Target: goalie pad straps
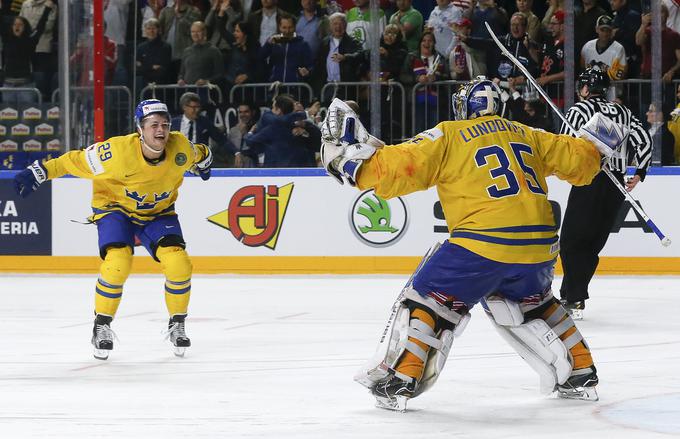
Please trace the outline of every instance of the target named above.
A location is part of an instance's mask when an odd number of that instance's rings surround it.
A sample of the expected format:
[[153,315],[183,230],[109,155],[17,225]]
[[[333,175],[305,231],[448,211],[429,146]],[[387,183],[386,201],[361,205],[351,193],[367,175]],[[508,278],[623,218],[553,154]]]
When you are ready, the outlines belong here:
[[544,320],[539,318],[531,320],[521,311],[519,303],[497,296],[490,296],[484,300],[485,307],[488,311],[487,314],[494,323],[496,328],[500,334],[535,371],[539,374],[541,391],[547,394],[552,392],[557,384],[563,384],[571,373],[572,367],[569,357],[567,348],[559,337]]
[[593,359],[589,349],[579,330],[576,327],[573,320],[561,304],[554,299],[542,314],[542,318],[553,331],[562,341],[567,349],[568,349],[573,361],[573,369],[581,369],[590,367],[594,365]]
[[435,337],[436,331],[436,316],[427,312],[426,310],[416,306],[412,309],[410,317],[409,326],[407,332],[408,336],[405,346],[405,351],[395,366],[396,371],[419,381],[422,377],[425,365],[430,348],[441,349],[441,342]]

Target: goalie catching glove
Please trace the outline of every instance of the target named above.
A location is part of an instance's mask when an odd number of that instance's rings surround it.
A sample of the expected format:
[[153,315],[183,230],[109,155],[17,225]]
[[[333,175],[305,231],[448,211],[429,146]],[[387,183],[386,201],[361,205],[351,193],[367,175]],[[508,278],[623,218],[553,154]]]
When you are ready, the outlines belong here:
[[321,131],[322,135],[321,158],[324,168],[332,176],[343,185],[345,178],[352,187],[356,184],[356,176],[363,160],[370,158],[377,148],[384,146],[384,142],[369,134],[363,126],[355,112],[344,101],[335,98],[329,107],[327,116],[322,124]]
[[619,156],[628,136],[628,130],[624,127],[605,116],[601,113],[595,113],[578,131],[578,136],[587,140],[594,144],[598,150],[604,157],[609,158],[613,156]]

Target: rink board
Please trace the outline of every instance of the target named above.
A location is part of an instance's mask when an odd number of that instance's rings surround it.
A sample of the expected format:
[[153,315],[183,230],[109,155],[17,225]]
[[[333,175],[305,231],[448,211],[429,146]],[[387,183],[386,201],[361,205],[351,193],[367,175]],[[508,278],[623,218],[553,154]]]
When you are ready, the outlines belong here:
[[[339,185],[319,169],[293,170],[215,170],[213,178],[206,182],[194,177],[185,180],[176,206],[189,252],[198,273],[404,273],[412,270],[431,244],[447,238],[448,234],[436,193],[434,189],[383,202],[370,193]],[[4,172],[0,177],[0,262],[2,271],[67,272],[92,272],[98,267],[96,226],[82,224],[90,214],[91,181],[72,178],[60,178],[50,183],[51,197],[42,195],[40,209],[35,208],[35,202],[19,200],[10,191],[12,172]],[[600,269],[601,273],[680,273],[680,242],[665,249],[626,202],[603,253]],[[633,191],[647,212],[668,237],[680,239],[680,209],[677,202],[677,193],[680,186],[680,171],[672,168],[652,169],[645,181]],[[549,178],[549,197],[564,212],[570,186],[554,178]],[[138,246],[135,270],[143,272],[159,272],[157,265]],[[40,252],[35,251],[36,236],[52,243]]]

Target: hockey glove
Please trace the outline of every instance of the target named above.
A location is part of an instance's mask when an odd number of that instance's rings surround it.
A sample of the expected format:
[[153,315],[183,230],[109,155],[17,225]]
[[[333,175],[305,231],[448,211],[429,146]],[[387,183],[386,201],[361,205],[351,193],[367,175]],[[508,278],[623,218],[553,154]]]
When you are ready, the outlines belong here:
[[594,144],[598,150],[604,157],[609,158],[613,156],[620,156],[623,145],[625,145],[629,132],[627,128],[617,123],[600,113],[596,113],[578,130],[578,135]]
[[200,176],[202,180],[206,181],[210,178],[211,172],[210,166],[212,165],[213,156],[210,148],[206,146],[205,148],[207,152],[207,156],[201,161],[195,164],[195,169],[194,173]]
[[327,172],[341,184],[345,183],[343,177],[347,179],[350,185],[354,186],[357,172],[362,160],[369,158],[377,148],[382,147],[385,143],[368,133],[354,111],[341,100],[336,98],[329,107],[327,115],[321,126],[322,135],[321,158],[322,163]]
[[17,174],[14,179],[14,187],[17,194],[24,198],[28,197],[32,193],[44,182],[47,180],[47,171],[41,163],[37,160],[30,165],[28,167]]

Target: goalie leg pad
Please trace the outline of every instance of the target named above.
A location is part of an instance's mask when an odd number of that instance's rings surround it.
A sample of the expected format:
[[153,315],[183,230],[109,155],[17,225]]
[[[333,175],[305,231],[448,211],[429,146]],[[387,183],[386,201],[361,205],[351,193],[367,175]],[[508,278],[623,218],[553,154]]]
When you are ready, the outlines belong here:
[[[357,373],[353,379],[359,383],[370,389],[394,376],[408,382],[415,378],[397,370],[398,363],[406,353],[412,354],[424,363],[423,371],[413,396],[417,396],[434,385],[445,364],[451,349],[454,338],[462,333],[470,317],[469,313],[457,316],[458,325],[454,326],[444,321],[444,328],[433,328],[418,318],[411,318],[415,309],[425,311],[432,316],[441,317],[440,313],[436,310],[424,307],[420,302],[414,302],[400,295],[400,300],[393,306],[387,326],[384,331],[375,354]],[[427,346],[427,351],[418,345],[415,340]]]
[[572,369],[572,365],[568,349],[560,338],[558,333],[545,321],[539,318],[525,321],[525,316],[518,303],[499,296],[489,296],[484,302],[487,314],[500,334],[539,375],[541,392],[548,394],[553,392],[558,384],[562,384],[568,379]]

